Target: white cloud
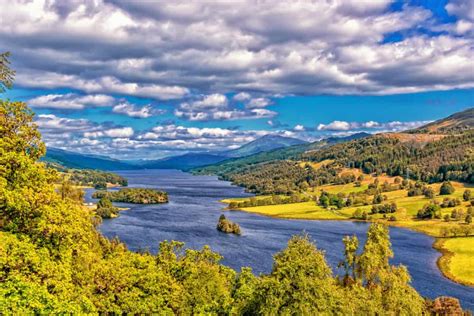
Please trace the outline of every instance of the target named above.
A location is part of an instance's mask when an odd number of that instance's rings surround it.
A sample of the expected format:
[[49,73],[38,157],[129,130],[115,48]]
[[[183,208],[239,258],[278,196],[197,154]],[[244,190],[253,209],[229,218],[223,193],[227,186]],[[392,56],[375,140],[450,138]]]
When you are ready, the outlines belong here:
[[246,104],[246,108],[250,109],[255,108],[262,108],[267,106],[271,104],[271,100],[267,98],[253,98],[255,99],[250,99],[250,101]]
[[[405,5],[398,11],[390,10],[390,1],[299,1],[293,2],[267,1],[255,3],[246,1],[210,3],[206,2],[176,3],[133,2],[120,0],[103,2],[67,3],[42,0],[27,1],[7,1],[0,12],[0,43],[14,53],[13,60],[17,73],[17,86],[47,88],[71,88],[94,94],[112,93],[167,100],[188,97],[191,92],[212,95],[248,91],[259,95],[292,94],[386,94],[474,87],[474,78],[471,65],[473,57],[472,45],[473,2],[468,0],[452,0],[445,6],[448,12],[459,20],[439,25],[431,12],[421,6]],[[384,43],[385,35],[395,32],[405,34],[405,38],[395,43]],[[439,35],[427,35],[420,30],[438,27],[447,30]],[[235,101],[248,101],[247,92],[235,94]]]
[[299,124],[297,125],[293,128],[295,132],[296,131],[301,132],[301,131],[305,131],[305,127],[303,125],[299,125]]
[[319,124],[317,128],[317,130],[324,131],[322,130],[335,131],[345,131],[350,129],[351,128],[351,124],[345,121],[337,121],[337,120],[327,124]]
[[233,97],[234,100],[239,101],[245,101],[250,99],[251,97],[252,96],[248,93],[244,92],[241,92],[237,94]]
[[124,127],[120,128],[115,128],[103,130],[95,132],[86,132],[84,133],[84,137],[91,138],[108,137],[113,138],[126,138],[130,137],[134,135],[134,131],[133,128],[129,127]]
[[137,118],[148,118],[154,115],[157,115],[162,114],[166,111],[162,110],[159,110],[153,109],[151,105],[147,105],[140,108],[134,105],[127,102],[123,102],[113,107],[112,111],[115,113],[122,114],[132,117]]
[[[212,94],[202,97],[201,99],[193,101],[181,103],[174,112],[175,116],[186,120],[193,121],[229,120],[270,118],[276,116],[277,112],[259,108],[251,109],[247,106],[245,110],[240,109],[229,103],[229,101],[225,95],[219,94]],[[269,104],[270,100],[263,98],[258,99],[250,99],[250,101],[257,100],[254,107],[258,107]],[[246,94],[243,99],[247,99]],[[242,100],[242,96],[238,98]]]
[[337,121],[337,120],[327,124],[320,124],[317,126],[317,130],[322,131],[344,131],[365,130],[390,131],[400,131],[415,128],[429,123],[432,121],[412,121],[404,122],[396,121],[381,123],[375,121],[359,122],[355,122]]
[[114,98],[110,96],[100,94],[94,95],[79,95],[70,93],[68,94],[49,94],[36,97],[28,101],[29,106],[39,108],[63,109],[68,110],[79,110],[83,109],[88,106],[97,107],[109,106],[114,102]]

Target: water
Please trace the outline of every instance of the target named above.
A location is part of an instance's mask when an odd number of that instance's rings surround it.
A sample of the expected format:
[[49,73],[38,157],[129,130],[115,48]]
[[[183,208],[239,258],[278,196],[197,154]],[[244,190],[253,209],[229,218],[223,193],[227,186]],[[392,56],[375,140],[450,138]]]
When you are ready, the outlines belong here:
[[[153,252],[157,251],[159,242],[165,240],[177,240],[185,242],[187,247],[197,249],[209,244],[213,250],[219,252],[224,258],[222,263],[238,270],[244,266],[250,266],[255,273],[268,273],[272,267],[272,256],[286,246],[288,239],[293,235],[306,231],[316,243],[318,248],[325,250],[327,260],[336,272],[337,263],[341,260],[343,252],[342,238],[347,235],[357,235],[361,245],[365,242],[365,234],[369,224],[344,221],[313,221],[277,219],[238,211],[225,212],[226,217],[238,223],[241,227],[243,234],[238,236],[218,232],[215,227],[224,205],[218,201],[224,198],[248,196],[243,189],[209,176],[195,176],[175,170],[140,170],[116,172],[128,179],[130,187],[149,187],[168,191],[170,202],[166,204],[150,205],[116,204],[122,206],[130,207],[130,210],[121,212],[120,217],[104,221],[100,227],[101,233],[110,238],[117,236],[132,250],[148,249]],[[425,235],[404,229],[391,227],[390,234],[394,255],[393,264],[403,264],[407,266],[412,277],[412,285],[425,297],[434,298],[438,296],[447,295],[459,298],[464,308],[474,309],[474,289],[457,284],[444,277],[436,266],[436,261],[440,254],[432,248],[433,238]],[[88,190],[87,197],[88,201],[93,190]]]

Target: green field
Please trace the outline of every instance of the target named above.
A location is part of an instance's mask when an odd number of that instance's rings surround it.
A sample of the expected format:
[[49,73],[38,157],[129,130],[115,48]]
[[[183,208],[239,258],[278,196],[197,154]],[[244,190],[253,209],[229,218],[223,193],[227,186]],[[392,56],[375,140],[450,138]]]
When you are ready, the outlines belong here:
[[[389,216],[394,215],[397,221],[389,221],[381,214],[370,215],[370,221],[376,221],[383,222],[389,225],[412,229],[436,237],[444,237],[443,232],[468,227],[462,220],[451,220],[447,221],[440,219],[421,220],[416,217],[417,212],[426,204],[431,201],[423,195],[408,197],[406,189],[381,193],[388,198],[383,203],[395,202],[398,207],[397,211]],[[459,233],[455,238],[439,239],[435,247],[440,250],[443,254],[439,261],[439,267],[446,276],[457,282],[474,286],[474,237],[459,237],[464,235]],[[307,202],[249,207],[242,207],[240,210],[278,218],[293,219],[322,220],[352,220],[353,213],[358,209],[370,213],[372,205],[344,207],[340,209],[330,208],[326,209],[312,201]],[[337,185],[328,185],[312,188],[300,196],[319,196],[323,190],[332,194],[358,192],[366,190],[369,184],[376,179],[372,176],[366,176],[359,187],[355,187],[353,183]],[[462,196],[465,189],[473,187],[457,182],[452,182],[456,192],[450,195],[435,196],[434,200],[441,203],[445,197],[461,199],[461,205],[455,207],[441,208],[441,215],[451,214],[454,208],[466,211],[471,203],[463,201]],[[250,198],[239,198],[222,200],[223,203],[240,202],[248,200]],[[392,183],[394,178],[383,176],[378,178],[381,183],[385,181]],[[440,184],[432,184],[431,186],[435,192],[439,192]],[[256,196],[257,200],[270,198],[270,196]],[[442,241],[441,245],[437,244]]]
[[442,251],[444,256],[440,258],[438,263],[441,269],[445,274],[448,277],[459,283],[467,285],[474,286],[474,266],[473,262],[474,254],[474,237],[465,237],[463,238],[456,238],[442,239],[437,243],[436,247]]
[[243,208],[241,210],[264,215],[282,218],[303,219],[326,220],[347,219],[347,217],[339,213],[339,211],[333,211],[325,209],[318,205],[313,201],[308,202],[285,204],[262,206]]

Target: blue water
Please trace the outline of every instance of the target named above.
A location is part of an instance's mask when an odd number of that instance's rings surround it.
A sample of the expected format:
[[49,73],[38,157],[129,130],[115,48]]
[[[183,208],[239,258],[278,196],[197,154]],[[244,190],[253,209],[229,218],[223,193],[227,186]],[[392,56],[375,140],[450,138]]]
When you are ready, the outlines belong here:
[[[225,211],[226,217],[240,225],[243,232],[241,236],[220,233],[215,228],[224,205],[218,201],[224,198],[249,196],[242,189],[210,176],[195,176],[175,170],[140,170],[116,172],[129,179],[129,187],[145,187],[161,189],[169,193],[170,203],[158,205],[145,205],[117,204],[131,208],[127,211],[123,211],[118,218],[103,221],[100,229],[103,234],[110,238],[117,236],[132,250],[149,249],[152,253],[156,253],[160,240],[177,240],[185,242],[187,247],[197,249],[207,245],[224,256],[223,263],[237,270],[244,266],[250,266],[255,273],[268,273],[272,267],[272,256],[286,246],[288,239],[293,235],[306,231],[316,243],[317,247],[325,250],[327,260],[337,273],[336,267],[343,255],[342,238],[347,235],[357,235],[362,246],[365,241],[365,234],[368,227],[367,223],[343,221],[314,221],[277,219],[238,211]],[[454,283],[442,275],[435,264],[440,254],[432,248],[433,238],[425,235],[404,229],[391,227],[389,232],[395,256],[391,263],[406,265],[412,277],[412,285],[425,297],[434,298],[438,296],[447,295],[459,298],[464,308],[474,309],[474,289]],[[88,190],[86,199],[91,202],[90,194],[93,190]]]

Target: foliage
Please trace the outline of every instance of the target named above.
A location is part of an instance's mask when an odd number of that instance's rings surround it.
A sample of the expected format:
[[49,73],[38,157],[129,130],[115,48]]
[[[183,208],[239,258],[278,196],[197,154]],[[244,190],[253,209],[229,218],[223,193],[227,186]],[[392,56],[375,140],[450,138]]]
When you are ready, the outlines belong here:
[[239,225],[229,220],[222,214],[219,218],[218,223],[216,228],[220,231],[225,233],[229,233],[239,235],[241,234],[241,229]]
[[0,93],[4,92],[6,89],[10,89],[11,88],[13,84],[13,80],[15,73],[14,71],[9,68],[10,61],[9,60],[10,53],[9,52],[5,52],[0,54]]
[[166,192],[156,190],[152,189],[138,188],[125,188],[117,191],[97,191],[93,193],[92,198],[100,199],[106,197],[113,202],[119,202],[139,204],[149,204],[168,203],[168,196]]
[[444,181],[446,182],[443,182],[440,188],[440,195],[449,195],[455,192],[455,190],[451,183],[448,181]]
[[104,218],[112,218],[117,216],[119,211],[119,209],[118,208],[113,206],[111,201],[110,200],[107,196],[105,196],[101,198],[97,204],[96,212],[99,217]]
[[[369,228],[365,245],[361,254],[352,246],[352,256],[345,265],[348,275],[354,275],[354,283],[342,284],[332,273],[322,252],[305,236],[296,236],[290,239],[287,247],[275,256],[272,273],[256,277],[247,268],[238,273],[220,263],[222,257],[205,246],[200,250],[184,249],[184,243],[163,241],[157,254],[130,252],[120,241],[104,239],[96,230],[94,213],[69,196],[69,190],[55,191],[54,184],[58,182],[58,172],[37,161],[45,151],[33,119],[33,114],[24,103],[1,101],[0,106],[0,314],[144,314],[177,315],[308,314],[360,314],[419,315],[425,312],[424,301],[410,285],[410,278],[404,266],[391,266],[388,261],[392,254],[387,228],[376,223]],[[111,207],[111,202],[103,198],[98,207]]]

